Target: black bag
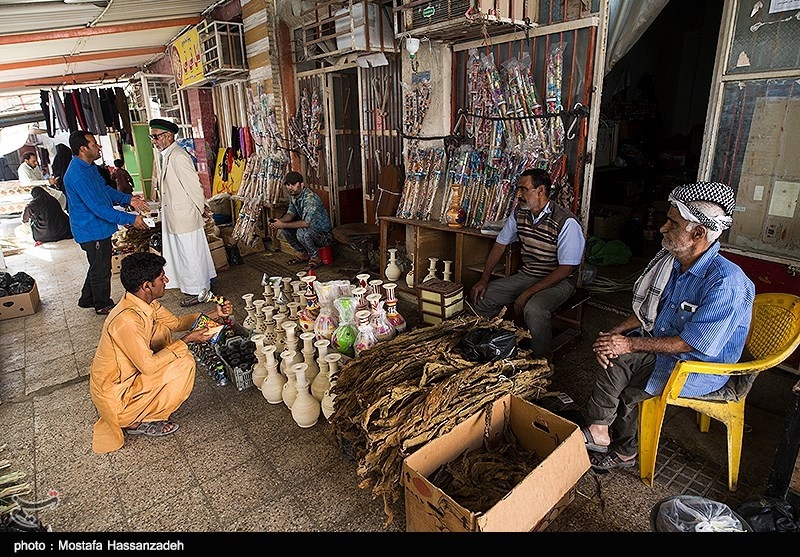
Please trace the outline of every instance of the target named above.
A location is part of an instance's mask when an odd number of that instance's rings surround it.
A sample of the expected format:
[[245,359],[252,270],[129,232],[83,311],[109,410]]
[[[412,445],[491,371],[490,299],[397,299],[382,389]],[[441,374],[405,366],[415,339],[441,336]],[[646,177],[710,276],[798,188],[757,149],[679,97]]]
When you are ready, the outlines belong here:
[[514,331],[496,328],[478,328],[466,334],[462,342],[463,355],[467,360],[481,362],[488,362],[506,358],[514,358],[517,354],[517,343]]
[[234,266],[243,264],[243,259],[239,250],[238,245],[233,245],[229,246],[227,244],[225,247],[227,259],[230,266]]
[[754,532],[800,532],[800,524],[797,519],[796,512],[792,505],[784,499],[764,496],[756,496],[743,501],[736,512],[749,523]]

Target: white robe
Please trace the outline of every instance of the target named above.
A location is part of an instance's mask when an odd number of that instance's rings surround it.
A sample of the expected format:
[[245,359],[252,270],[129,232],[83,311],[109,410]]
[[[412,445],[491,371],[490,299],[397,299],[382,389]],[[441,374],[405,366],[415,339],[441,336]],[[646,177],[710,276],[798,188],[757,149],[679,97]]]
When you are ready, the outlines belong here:
[[188,295],[197,295],[204,289],[211,289],[210,280],[217,276],[213,260],[210,253],[204,229],[197,230],[181,234],[162,234],[162,254],[166,261],[164,271],[169,281],[166,288],[180,288],[181,292]]

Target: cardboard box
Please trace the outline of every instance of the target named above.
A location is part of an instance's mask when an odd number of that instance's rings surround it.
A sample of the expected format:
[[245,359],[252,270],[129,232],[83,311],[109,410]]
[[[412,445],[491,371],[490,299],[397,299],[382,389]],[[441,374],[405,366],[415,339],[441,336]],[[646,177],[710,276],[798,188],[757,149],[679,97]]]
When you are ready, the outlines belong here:
[[485,410],[477,413],[456,426],[448,433],[429,442],[404,460],[402,475],[405,496],[406,528],[409,532],[427,531],[489,532],[510,531],[521,532],[545,529],[574,497],[574,486],[591,465],[582,435],[577,425],[509,393],[492,405],[488,438],[493,441],[501,435],[507,418],[514,434],[524,448],[535,451],[541,462],[528,476],[490,509],[484,513],[477,513],[463,507],[427,479],[442,465],[456,459],[466,450],[474,450],[483,446],[486,423]]
[[35,280],[33,288],[30,292],[0,298],[0,321],[33,314],[37,312],[40,300],[38,286]]
[[216,270],[219,271],[227,270],[229,267],[226,251],[224,245],[211,250],[211,254],[214,265]]

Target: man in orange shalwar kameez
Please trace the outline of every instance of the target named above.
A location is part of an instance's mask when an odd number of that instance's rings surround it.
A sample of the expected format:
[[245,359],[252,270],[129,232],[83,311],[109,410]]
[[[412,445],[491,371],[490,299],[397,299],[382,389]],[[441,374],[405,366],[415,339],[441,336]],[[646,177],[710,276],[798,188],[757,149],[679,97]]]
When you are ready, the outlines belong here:
[[[122,259],[120,279],[127,292],[109,314],[104,323],[100,341],[90,370],[90,393],[100,416],[94,427],[92,447],[95,453],[113,452],[124,445],[124,433],[159,437],[174,433],[179,425],[169,420],[170,415],[189,397],[194,384],[196,364],[187,342],[206,342],[215,333],[207,327],[191,331],[178,340],[172,340],[172,332],[189,330],[200,314],[195,312],[178,318],[156,300],[163,296],[168,279],[164,273],[165,258],[152,253],[136,252]],[[216,321],[233,313],[230,301],[225,301],[223,305],[218,305],[215,312],[207,315]]]

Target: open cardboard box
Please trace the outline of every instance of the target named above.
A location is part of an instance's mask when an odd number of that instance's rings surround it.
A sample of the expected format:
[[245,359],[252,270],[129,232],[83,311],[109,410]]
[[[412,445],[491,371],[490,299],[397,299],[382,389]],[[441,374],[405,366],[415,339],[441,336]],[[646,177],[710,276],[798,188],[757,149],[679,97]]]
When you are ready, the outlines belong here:
[[528,476],[487,512],[477,513],[463,507],[427,479],[443,464],[455,460],[466,450],[474,450],[482,447],[486,425],[485,410],[475,414],[455,427],[448,433],[429,442],[405,459],[403,463],[402,480],[404,484],[407,532],[453,531],[466,532],[521,532],[545,529],[574,498],[574,486],[591,466],[579,426],[518,397],[508,394],[495,402],[492,407],[491,422],[488,435],[492,441],[502,434],[505,421],[509,420],[512,431],[522,446],[529,450],[535,450],[541,462]]
[[40,299],[38,288],[38,284],[34,280],[34,285],[31,291],[26,293],[8,296],[0,297],[0,321],[4,320],[33,314],[38,311]]

